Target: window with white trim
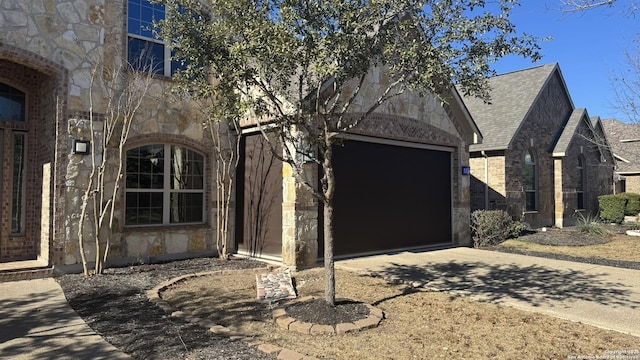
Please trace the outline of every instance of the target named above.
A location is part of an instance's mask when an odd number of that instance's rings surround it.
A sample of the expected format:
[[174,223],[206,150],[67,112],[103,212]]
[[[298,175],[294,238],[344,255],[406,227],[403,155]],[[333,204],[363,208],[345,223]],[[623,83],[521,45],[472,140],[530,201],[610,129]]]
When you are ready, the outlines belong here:
[[205,218],[204,201],[205,197],[204,156],[197,152],[179,145],[163,144],[152,144],[131,149],[126,152],[126,194],[125,225],[130,226],[155,225],[190,224],[203,223]]
[[129,62],[134,69],[142,71],[152,71],[156,74],[169,76],[181,67],[180,63],[172,60],[172,53],[165,41],[160,38],[154,29],[153,23],[165,19],[165,8],[164,4],[152,3],[148,0],[128,0],[128,20],[127,24],[128,32],[128,40],[127,49]]

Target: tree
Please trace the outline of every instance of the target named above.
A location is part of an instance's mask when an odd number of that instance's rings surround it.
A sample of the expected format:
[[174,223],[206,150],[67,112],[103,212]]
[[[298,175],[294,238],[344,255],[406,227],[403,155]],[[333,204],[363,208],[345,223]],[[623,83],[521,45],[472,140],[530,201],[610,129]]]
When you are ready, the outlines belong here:
[[[108,66],[103,62],[97,61],[91,71],[89,94],[90,171],[87,187],[82,198],[78,232],[79,248],[85,276],[103,273],[110,249],[111,239],[114,233],[115,205],[120,195],[120,188],[124,174],[124,166],[126,158],[124,147],[137,112],[147,96],[149,87],[154,76],[151,67],[145,71],[137,71],[129,64]],[[89,264],[85,251],[85,220],[88,216],[92,222],[92,234],[95,247],[95,255],[93,272],[89,269]],[[102,116],[96,115],[99,109]]]
[[[414,91],[421,95],[434,94],[446,102],[454,84],[459,85],[464,94],[489,99],[486,79],[493,74],[490,63],[505,55],[516,54],[536,60],[540,58],[537,38],[524,34],[517,34],[508,17],[517,0],[503,0],[489,4],[481,0],[412,1],[408,0],[351,1],[335,0],[318,1],[312,0],[215,0],[204,5],[198,0],[163,0],[168,10],[167,19],[160,24],[162,38],[170,40],[177,57],[188,61],[182,79],[191,79],[192,89],[207,89],[202,94],[216,98],[213,106],[220,116],[229,119],[251,119],[265,134],[270,131],[280,143],[282,150],[273,154],[291,167],[298,181],[323,204],[324,231],[325,295],[327,303],[335,304],[335,285],[333,251],[333,201],[335,185],[332,163],[333,147],[341,141],[340,135],[356,127],[387,101],[407,91]],[[374,71],[384,71],[389,81],[377,95],[363,99],[364,88]],[[319,187],[305,176],[305,163],[314,162],[323,170]]]
[[562,10],[566,12],[579,12],[591,10],[598,8],[606,7],[610,7],[623,3],[626,8],[625,10],[628,14],[632,14],[637,11],[640,7],[640,3],[635,0],[620,1],[616,0],[561,0]]
[[[622,68],[618,74],[614,75],[612,80],[615,96],[614,105],[619,111],[627,116],[627,120],[636,124],[640,123],[640,47],[637,47],[635,52],[629,51],[625,51],[625,58],[626,66]],[[640,39],[637,39],[636,45],[640,44]]]

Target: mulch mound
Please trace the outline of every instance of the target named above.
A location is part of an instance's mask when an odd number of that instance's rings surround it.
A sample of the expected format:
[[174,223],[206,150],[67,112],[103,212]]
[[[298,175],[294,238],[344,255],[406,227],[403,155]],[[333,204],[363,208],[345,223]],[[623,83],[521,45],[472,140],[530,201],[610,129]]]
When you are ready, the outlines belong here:
[[245,259],[234,259],[227,261],[222,261],[215,258],[200,258],[166,263],[107,269],[103,275],[86,278],[80,274],[67,274],[56,278],[62,287],[70,305],[95,331],[112,344],[136,359],[154,359],[217,360],[240,359],[244,360],[265,359],[274,359],[274,356],[266,354],[242,342],[212,333],[203,327],[170,317],[147,299],[146,291],[162,282],[178,276],[205,271],[264,267],[263,263]]
[[605,237],[582,232],[576,229],[565,229],[549,228],[545,231],[539,230],[526,232],[518,237],[519,240],[545,245],[566,246],[585,246],[603,244],[607,243],[608,239]]
[[334,307],[323,299],[314,299],[309,301],[298,302],[292,305],[286,307],[286,311],[287,315],[299,321],[321,325],[330,325],[334,326],[341,323],[353,323],[359,320],[365,319],[369,315],[370,311],[363,303],[350,300],[336,300]]

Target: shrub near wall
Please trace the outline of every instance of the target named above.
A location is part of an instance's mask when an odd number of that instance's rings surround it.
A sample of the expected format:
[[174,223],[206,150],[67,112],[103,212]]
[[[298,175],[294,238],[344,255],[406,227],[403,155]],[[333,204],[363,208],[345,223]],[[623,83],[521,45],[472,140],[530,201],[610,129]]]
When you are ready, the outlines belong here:
[[627,203],[627,199],[624,197],[616,195],[603,195],[598,197],[600,212],[600,217],[603,221],[613,223],[620,223],[624,220],[626,203]]
[[471,213],[471,224],[474,247],[479,247],[495,245],[500,243],[511,237],[517,237],[524,229],[523,223],[517,221],[513,221],[509,214],[503,210],[477,210]]
[[616,195],[626,200],[625,211],[624,211],[626,216],[637,216],[640,211],[640,194],[632,193],[621,193]]

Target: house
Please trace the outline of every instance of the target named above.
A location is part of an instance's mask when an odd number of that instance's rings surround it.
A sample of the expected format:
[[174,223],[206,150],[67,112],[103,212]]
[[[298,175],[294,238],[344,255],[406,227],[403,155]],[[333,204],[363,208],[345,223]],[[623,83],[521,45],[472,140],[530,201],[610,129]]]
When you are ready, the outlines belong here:
[[[106,182],[120,184],[120,191],[113,200],[114,222],[108,259],[113,263],[134,263],[215,254],[215,164],[210,134],[202,127],[202,116],[196,104],[169,96],[172,72],[179,68],[165,43],[152,37],[152,21],[164,18],[164,6],[144,0],[112,1],[85,0],[60,2],[23,1],[3,5],[0,41],[0,148],[3,165],[0,172],[0,262],[32,260],[61,269],[78,267],[81,262],[80,235],[91,240],[94,232],[93,220],[82,215],[93,164],[107,163]],[[469,166],[468,147],[480,133],[454,88],[445,107],[436,98],[407,93],[382,106],[371,118],[345,137],[344,146],[336,149],[335,162],[337,182],[335,223],[336,255],[350,255],[444,244],[469,245],[469,177],[460,170]],[[275,160],[254,128],[245,128],[241,137],[243,161],[238,172],[235,243],[227,245],[241,253],[273,258],[289,266],[307,266],[316,263],[321,250],[322,228],[318,204],[296,181],[289,168]],[[110,71],[129,63],[138,71],[125,72],[122,82],[147,69],[153,72],[123,147],[124,159],[118,160],[118,144],[101,143],[102,129],[109,113],[110,85],[117,79]],[[375,70],[367,91],[375,91],[384,79],[384,73]],[[91,259],[96,250],[91,241],[85,242],[84,253]],[[120,164],[125,167],[121,179],[115,171]],[[317,176],[317,170],[310,169],[310,176]],[[359,101],[365,106],[367,93]]]
[[640,193],[640,125],[633,123],[627,123],[614,119],[609,119],[601,121],[616,162],[616,172],[615,193],[625,192]]
[[470,158],[472,180],[471,191],[471,210],[484,209],[504,209],[515,219],[525,221],[533,227],[554,226],[561,227],[574,224],[580,215],[597,214],[598,210],[597,196],[611,193],[613,180],[613,162],[599,121],[592,122],[585,109],[575,109],[558,64],[554,63],[496,76],[489,79],[491,101],[487,104],[478,99],[464,98],[464,102],[483,134],[483,143],[470,145]]

